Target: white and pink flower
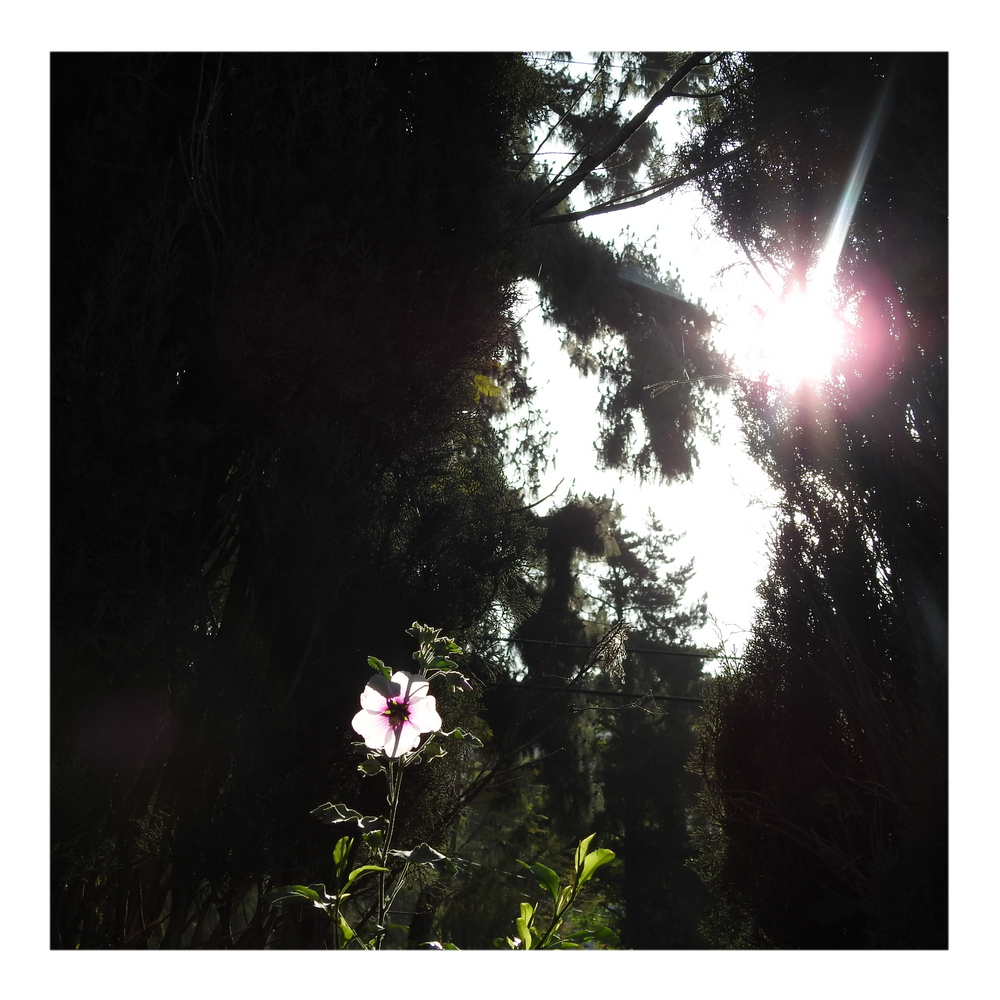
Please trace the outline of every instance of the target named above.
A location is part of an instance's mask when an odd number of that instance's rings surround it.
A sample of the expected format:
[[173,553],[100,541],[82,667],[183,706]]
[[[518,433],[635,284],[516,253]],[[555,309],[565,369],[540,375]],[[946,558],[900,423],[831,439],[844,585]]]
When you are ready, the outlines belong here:
[[353,729],[364,739],[367,748],[384,751],[391,758],[399,757],[417,747],[422,734],[439,731],[443,723],[437,711],[435,697],[429,694],[429,680],[422,675],[397,670],[388,681],[382,674],[377,674],[369,681],[361,695],[362,710],[352,720]]

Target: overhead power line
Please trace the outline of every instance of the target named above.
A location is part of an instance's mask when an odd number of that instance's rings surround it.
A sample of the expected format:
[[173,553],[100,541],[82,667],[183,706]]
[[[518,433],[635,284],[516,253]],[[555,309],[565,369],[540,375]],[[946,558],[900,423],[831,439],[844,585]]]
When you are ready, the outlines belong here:
[[[650,655],[663,655],[695,657],[705,659],[714,659],[718,657],[718,653],[711,650],[686,650],[670,648],[666,649],[639,649],[627,647],[623,651],[627,653],[634,653]],[[481,636],[488,641],[526,643],[593,650],[595,647],[589,644],[565,642],[552,640],[525,639],[513,637]]]
[[506,687],[524,689],[534,689],[556,691],[567,693],[579,693],[597,695],[606,697],[640,699],[649,698],[655,700],[675,701],[693,703],[702,703],[705,699],[698,697],[656,695],[649,693],[604,690],[556,685],[550,685],[527,682],[505,681],[496,685],[496,687]]

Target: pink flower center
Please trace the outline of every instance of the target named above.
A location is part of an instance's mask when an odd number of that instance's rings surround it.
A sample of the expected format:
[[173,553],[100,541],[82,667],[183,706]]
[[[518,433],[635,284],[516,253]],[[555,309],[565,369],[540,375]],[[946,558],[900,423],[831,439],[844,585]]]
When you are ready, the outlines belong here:
[[389,718],[389,723],[392,728],[397,728],[407,721],[409,717],[408,705],[403,701],[399,701],[389,700],[386,709],[383,714]]

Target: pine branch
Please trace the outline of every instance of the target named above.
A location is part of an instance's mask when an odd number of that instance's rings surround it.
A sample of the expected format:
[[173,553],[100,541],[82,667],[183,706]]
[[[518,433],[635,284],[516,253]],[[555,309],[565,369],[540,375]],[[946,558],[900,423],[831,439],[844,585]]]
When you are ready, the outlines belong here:
[[539,226],[567,223],[591,216],[618,211],[638,206],[659,198],[693,180],[710,170],[738,156],[749,148],[745,144],[685,174],[671,178],[635,192],[630,196],[623,196],[584,210],[534,219],[530,225]]
[[574,172],[566,180],[559,184],[548,198],[536,205],[532,213],[533,224],[537,224],[539,217],[559,204],[597,167],[601,165],[624,145],[662,103],[674,95],[674,90],[695,67],[711,54],[710,52],[693,53],[648,102],[639,113],[623,126],[614,137],[598,150],[585,158]]

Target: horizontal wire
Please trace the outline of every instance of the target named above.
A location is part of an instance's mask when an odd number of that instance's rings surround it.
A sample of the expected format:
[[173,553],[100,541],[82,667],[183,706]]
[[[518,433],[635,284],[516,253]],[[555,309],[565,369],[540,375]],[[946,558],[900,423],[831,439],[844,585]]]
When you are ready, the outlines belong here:
[[705,699],[697,697],[658,695],[648,693],[604,690],[574,687],[567,687],[560,685],[549,685],[526,682],[507,681],[499,683],[494,687],[500,687],[562,691],[566,693],[577,693],[590,694],[610,697],[640,699],[648,698],[659,700],[702,703]]
[[[630,653],[661,655],[688,656],[706,659],[714,659],[719,655],[715,651],[667,649],[639,649],[626,647],[623,652]],[[526,639],[512,637],[482,636],[480,638],[491,641],[540,644],[594,650],[595,646],[589,644],[565,642],[550,640]]]

